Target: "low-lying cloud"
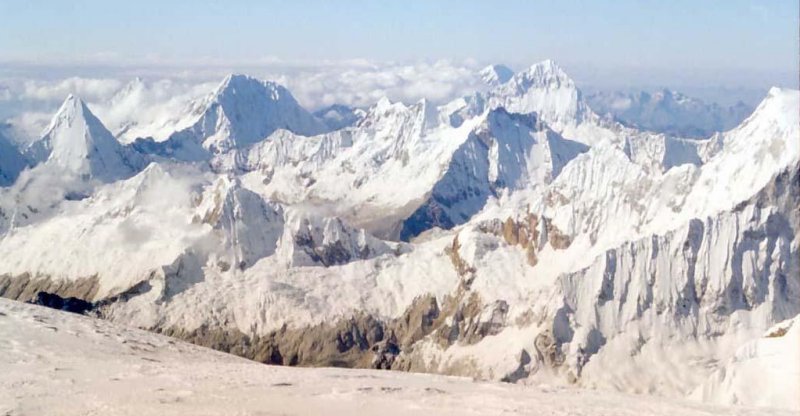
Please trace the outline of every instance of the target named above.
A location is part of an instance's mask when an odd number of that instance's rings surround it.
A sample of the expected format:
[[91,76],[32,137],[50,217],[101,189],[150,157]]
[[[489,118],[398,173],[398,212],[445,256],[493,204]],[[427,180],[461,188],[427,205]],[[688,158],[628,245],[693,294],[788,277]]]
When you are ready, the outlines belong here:
[[197,100],[210,93],[228,72],[241,72],[263,79],[273,80],[287,87],[299,102],[310,111],[334,104],[343,104],[356,107],[368,107],[386,95],[390,100],[412,103],[424,98],[437,103],[442,103],[484,88],[478,72],[480,67],[474,63],[446,61],[407,63],[377,63],[359,60],[310,65],[278,63],[272,66],[255,67],[241,70],[236,68],[204,68],[197,71],[141,70],[144,80],[137,80],[130,69],[102,77],[76,77],[30,79],[18,78],[0,79],[0,120],[11,125],[11,135],[20,142],[35,140],[47,125],[50,118],[68,94],[73,94],[83,99],[110,130],[125,140],[146,136],[164,137],[178,127],[176,117],[184,113],[193,100]]

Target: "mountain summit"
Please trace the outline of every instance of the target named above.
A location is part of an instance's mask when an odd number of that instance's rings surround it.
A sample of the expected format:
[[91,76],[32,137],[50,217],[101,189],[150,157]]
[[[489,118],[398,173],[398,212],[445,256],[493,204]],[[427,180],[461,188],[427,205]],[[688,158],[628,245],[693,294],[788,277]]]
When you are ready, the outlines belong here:
[[312,115],[299,104],[288,90],[279,84],[269,81],[262,81],[246,75],[229,74],[214,91],[205,98],[192,104],[180,124],[190,126],[174,133],[165,142],[157,142],[150,138],[136,140],[135,147],[141,151],[184,161],[208,160],[212,155],[224,153],[234,149],[241,149],[263,140],[277,130],[282,129],[304,136],[310,136],[330,130],[325,123]]
[[581,94],[574,82],[561,67],[551,60],[547,60],[533,65],[528,69],[515,75],[505,83],[499,86],[490,93],[490,106],[504,106],[509,112],[523,113],[536,112],[545,121],[558,131],[568,125],[575,125],[585,120],[587,116],[591,111],[584,102]]
[[130,149],[120,144],[82,100],[70,94],[65,100],[51,122],[43,137],[28,148],[28,153],[34,161],[57,167],[71,174],[99,179],[103,181],[111,181],[131,176],[143,166],[144,158]]
[[513,77],[514,71],[506,66],[499,64],[494,64],[486,67],[480,71],[481,79],[487,84],[491,86],[497,86],[505,83]]
[[249,145],[265,138],[278,129],[285,129],[301,135],[314,135],[326,131],[326,126],[300,106],[287,89],[273,82],[259,80],[245,75],[231,74],[226,77],[213,94],[206,99],[202,113],[193,126],[189,128],[201,142],[203,147],[215,153]]

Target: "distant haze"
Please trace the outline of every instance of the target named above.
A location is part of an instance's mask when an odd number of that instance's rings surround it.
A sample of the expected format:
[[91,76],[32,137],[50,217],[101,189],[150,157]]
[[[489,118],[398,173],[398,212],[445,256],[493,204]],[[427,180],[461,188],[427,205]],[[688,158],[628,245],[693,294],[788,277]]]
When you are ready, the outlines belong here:
[[574,0],[558,1],[417,1],[391,2],[303,0],[291,2],[238,0],[224,1],[198,0],[115,2],[96,0],[55,1],[6,0],[0,3],[0,70],[28,73],[34,65],[40,70],[55,67],[67,68],[68,75],[92,76],[111,68],[178,68],[186,71],[195,68],[221,67],[234,69],[291,64],[312,65],[341,62],[430,62],[442,59],[475,64],[504,63],[517,70],[543,59],[555,59],[581,84],[602,87],[649,86],[713,86],[763,88],[773,85],[796,87],[798,68],[798,2],[794,0],[758,0],[641,2],[632,0],[587,2]]

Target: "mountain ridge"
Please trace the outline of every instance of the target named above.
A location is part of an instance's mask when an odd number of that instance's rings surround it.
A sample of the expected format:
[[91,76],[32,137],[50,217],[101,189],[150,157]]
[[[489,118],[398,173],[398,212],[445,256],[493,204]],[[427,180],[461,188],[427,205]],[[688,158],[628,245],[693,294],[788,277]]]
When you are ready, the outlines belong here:
[[[40,145],[48,156],[11,186],[0,188],[0,257],[0,295],[24,300],[41,290],[99,301],[98,314],[113,321],[168,334],[265,362],[288,365],[342,365],[440,373],[519,382],[567,384],[684,396],[706,385],[716,399],[732,397],[720,388],[720,374],[744,342],[760,337],[771,326],[800,313],[800,264],[797,259],[800,152],[800,91],[773,88],[754,112],[737,127],[698,141],[639,130],[602,118],[592,111],[572,79],[550,60],[518,73],[496,88],[438,106],[425,99],[409,105],[381,99],[350,125],[303,130],[322,121],[285,128],[294,118],[263,120],[265,106],[249,104],[288,101],[284,90],[251,78],[230,75],[195,108],[196,122],[162,142],[139,140],[130,147],[122,147],[78,99],[69,98]],[[52,197],[40,201],[26,196],[49,165],[98,179],[80,188],[81,197],[60,196],[61,185],[46,186]],[[106,159],[133,150],[150,165],[113,176],[91,158]]]

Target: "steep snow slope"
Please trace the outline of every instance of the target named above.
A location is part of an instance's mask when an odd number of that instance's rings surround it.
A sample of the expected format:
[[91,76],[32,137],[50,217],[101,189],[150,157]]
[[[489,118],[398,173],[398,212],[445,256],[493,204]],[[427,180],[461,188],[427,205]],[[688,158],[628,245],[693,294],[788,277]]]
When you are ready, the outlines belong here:
[[98,103],[92,107],[98,117],[103,120],[107,127],[122,143],[130,143],[138,138],[151,137],[158,141],[164,140],[176,131],[184,129],[194,124],[194,120],[186,114],[191,112],[193,103],[207,96],[218,83],[209,83],[189,84],[185,81],[165,79],[154,81],[147,81],[136,77],[120,89],[106,103]]
[[[228,415],[232,414],[251,415],[270,413],[311,415],[385,414],[390,415],[438,415],[527,414],[533,409],[555,415],[645,413],[654,415],[693,414],[747,415],[766,414],[761,410],[697,405],[680,401],[656,400],[622,394],[547,387],[525,387],[506,384],[480,383],[461,378],[363,370],[287,368],[263,365],[139,330],[128,329],[90,318],[0,299],[0,362],[5,370],[0,375],[0,411],[20,416],[45,414],[76,415],[100,411],[108,415],[136,414],[141,415]],[[787,413],[775,410],[767,414],[781,415]]]
[[307,138],[279,132],[244,152],[229,153],[212,162],[220,170],[242,170],[250,172],[245,182],[263,195],[288,203],[310,201],[330,207],[331,212],[383,236],[407,239],[434,226],[449,228],[464,222],[481,209],[488,198],[505,189],[544,185],[557,176],[565,164],[587,148],[582,144],[563,139],[534,116],[513,115],[503,109],[491,110],[455,128],[439,121],[439,110],[424,101],[408,107],[383,100],[370,110],[357,126],[321,136]]
[[513,77],[514,73],[511,69],[503,65],[495,64],[494,65],[490,65],[482,69],[479,73],[483,82],[490,86],[495,86],[503,84],[509,81]]
[[[749,405],[774,406],[781,404],[788,408],[800,409],[800,398],[797,394],[800,389],[800,357],[797,353],[797,349],[800,344],[800,318],[797,317],[777,324],[764,333],[763,337],[748,342],[738,348],[732,358],[716,371],[707,382],[698,388],[693,394],[697,398],[708,402],[745,404]],[[766,380],[769,384],[775,380],[783,380],[782,384],[773,389],[766,390],[753,387],[753,380]]]
[[491,107],[500,106],[513,113],[524,113],[535,112],[546,122],[558,131],[582,123],[592,116],[591,111],[582,99],[582,95],[574,83],[563,70],[552,61],[548,60],[531,66],[528,70],[518,73],[490,93],[489,102]]
[[89,278],[97,279],[97,297],[108,296],[127,290],[144,280],[161,267],[170,265],[185,251],[194,246],[201,245],[212,227],[200,221],[191,221],[193,212],[192,188],[207,181],[201,173],[185,169],[166,170],[156,164],[152,164],[133,178],[98,187],[91,196],[78,200],[61,200],[55,208],[56,214],[37,218],[9,230],[0,241],[0,255],[3,259],[1,273],[15,275],[25,274],[47,276],[54,281],[76,281]]
[[27,165],[26,159],[12,142],[5,137],[4,137],[0,131],[0,186],[7,186],[11,184],[16,180],[20,173]]
[[55,167],[68,175],[96,179],[107,182],[129,177],[144,166],[145,161],[143,156],[120,144],[114,137],[91,112],[81,99],[69,95],[54,117],[41,139],[31,144],[26,151],[35,162],[42,162],[46,165]]
[[215,91],[203,100],[195,103],[186,118],[193,120],[191,126],[174,134],[163,143],[155,142],[151,139],[137,141],[137,148],[146,151],[181,160],[203,160],[208,158],[210,154],[217,154],[252,144],[265,138],[278,129],[285,129],[301,135],[313,135],[329,130],[324,124],[300,106],[287,89],[275,83],[262,81],[244,75],[234,74],[225,78]]
[[447,229],[465,222],[481,210],[490,196],[495,196],[502,190],[543,187],[558,176],[565,164],[587,149],[585,145],[567,140],[547,128],[533,116],[511,115],[502,108],[488,113],[484,122],[471,132],[468,140],[457,149],[446,172],[433,188],[426,202],[404,222],[400,237],[405,239],[414,236],[434,226]]

